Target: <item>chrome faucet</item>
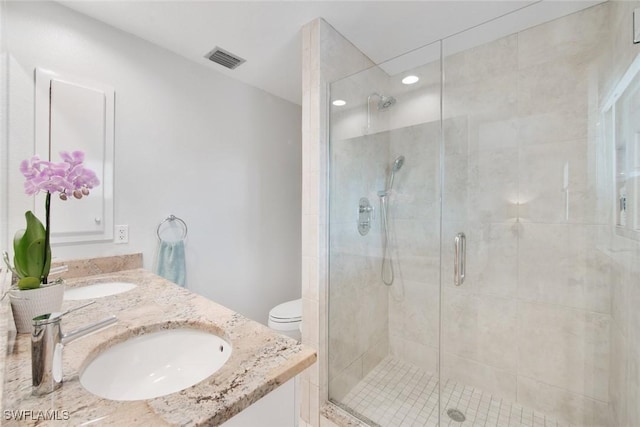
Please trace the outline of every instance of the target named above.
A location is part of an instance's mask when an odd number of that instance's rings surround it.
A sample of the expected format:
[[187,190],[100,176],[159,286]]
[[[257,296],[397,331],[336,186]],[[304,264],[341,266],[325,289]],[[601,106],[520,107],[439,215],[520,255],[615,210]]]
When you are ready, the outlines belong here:
[[58,312],[41,315],[33,319],[33,330],[31,338],[32,364],[32,395],[45,395],[61,387],[63,382],[62,367],[62,350],[64,345],[93,332],[116,323],[117,318],[113,315],[95,323],[82,327],[66,334],[61,332],[61,321],[63,316],[71,312],[95,303],[94,301],[63,312]]

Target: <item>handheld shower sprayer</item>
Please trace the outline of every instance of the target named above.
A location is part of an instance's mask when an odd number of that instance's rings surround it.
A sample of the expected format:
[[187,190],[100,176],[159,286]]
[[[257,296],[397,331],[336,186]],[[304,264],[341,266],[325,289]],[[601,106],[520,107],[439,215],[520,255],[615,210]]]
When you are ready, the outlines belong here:
[[401,169],[404,163],[405,159],[406,158],[402,155],[401,155],[395,159],[392,165],[391,170],[390,176],[385,190],[387,192],[391,190],[392,189],[395,176],[395,173]]
[[[393,263],[389,251],[389,235],[388,212],[388,198],[394,182],[395,174],[403,167],[406,158],[400,154],[391,165],[389,178],[386,183],[384,190],[377,192],[380,198],[383,239],[383,256],[381,268],[381,277],[384,284],[388,286],[392,285],[394,281],[394,274]],[[389,270],[388,279],[386,274],[387,269]]]

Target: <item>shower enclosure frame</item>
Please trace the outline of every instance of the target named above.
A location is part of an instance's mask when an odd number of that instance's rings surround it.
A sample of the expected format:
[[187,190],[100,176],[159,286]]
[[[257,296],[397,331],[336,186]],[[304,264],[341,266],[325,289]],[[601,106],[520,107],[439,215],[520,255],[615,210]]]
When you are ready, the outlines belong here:
[[[454,62],[467,51],[448,53],[448,39],[439,42],[439,64],[438,221],[438,275],[437,374],[443,378],[452,374],[457,362],[462,371],[477,369],[480,375],[496,373],[504,384],[487,385],[492,396],[516,395],[501,385],[514,383],[520,400],[509,398],[514,403],[549,412],[554,418],[566,415],[553,409],[552,403],[572,398],[577,402],[566,419],[573,417],[573,423],[602,423],[607,414],[603,374],[607,369],[608,348],[591,348],[608,342],[608,305],[609,258],[598,249],[611,226],[609,193],[596,193],[609,186],[593,170],[596,141],[590,131],[592,117],[572,117],[565,111],[598,111],[591,102],[602,102],[604,93],[593,96],[594,81],[582,62],[598,68],[604,44],[594,35],[574,42],[575,51],[543,57],[534,48],[555,48],[553,37],[569,37],[574,33],[561,26],[586,28],[585,22],[606,22],[606,3],[486,43],[499,54],[483,65],[481,53],[470,52],[467,61]],[[343,240],[346,229],[333,220],[335,175],[334,124],[332,115],[328,153],[328,268],[330,300],[335,273],[345,271],[344,265],[334,266],[333,253],[336,236],[343,250],[363,250]],[[548,90],[557,77],[537,77],[556,62],[568,76],[561,92]],[[462,205],[451,191],[462,182],[450,165],[462,161],[460,171],[468,181]],[[473,343],[477,340],[498,343],[510,336],[512,343],[478,352]],[[337,356],[331,350],[346,344],[328,336],[330,369]],[[368,138],[366,146],[371,151],[377,131],[361,135],[351,134],[351,139]],[[363,94],[396,92],[371,85],[362,89]],[[463,271],[465,236],[468,240],[470,268]],[[333,374],[328,373],[329,400],[340,403],[332,387]],[[332,319],[336,314],[333,302],[329,301],[328,331],[331,336]],[[461,328],[441,320],[458,312]],[[486,86],[463,90],[464,78]],[[551,362],[535,357],[540,348],[547,348]],[[457,266],[460,279],[466,274],[468,280],[456,288],[454,270]],[[495,260],[503,258],[510,268],[498,272]],[[366,130],[375,129],[377,123],[368,111]],[[451,139],[455,131],[463,135],[464,146]],[[438,423],[446,407],[438,399]],[[478,267],[484,267],[486,278],[478,279]],[[332,84],[352,79],[351,86],[356,86],[354,74]],[[591,197],[597,202],[594,206],[580,204]],[[385,161],[388,165],[398,153],[390,152]],[[582,294],[571,294],[571,286],[579,286]],[[499,137],[487,140],[479,130]],[[473,73],[468,70],[479,63],[484,67]],[[471,338],[464,327],[480,332]],[[470,100],[455,97],[471,91]],[[465,65],[468,69],[452,69],[454,63]],[[536,328],[545,328],[546,333],[536,335]],[[439,396],[446,385],[439,381]],[[476,109],[470,113],[460,113],[464,108]],[[537,262],[549,267],[536,270]],[[520,58],[512,65],[507,58]],[[379,169],[380,160],[370,168]],[[528,335],[536,345],[527,344]],[[404,101],[399,97],[395,110]],[[550,121],[555,127],[543,128]],[[459,250],[454,252],[456,236]],[[560,370],[562,360],[568,368]],[[389,132],[404,129],[389,127]]]

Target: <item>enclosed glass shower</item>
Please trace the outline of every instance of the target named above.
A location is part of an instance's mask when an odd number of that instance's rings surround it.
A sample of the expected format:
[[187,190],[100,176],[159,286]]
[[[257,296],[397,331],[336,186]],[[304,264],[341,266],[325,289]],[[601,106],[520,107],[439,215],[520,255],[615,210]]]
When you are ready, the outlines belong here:
[[[330,84],[330,100],[346,102],[330,110],[328,383],[329,401],[372,426],[508,425],[631,425],[639,411],[631,404],[638,394],[638,338],[628,301],[640,302],[638,279],[640,220],[632,233],[626,206],[624,231],[620,225],[620,143],[611,140],[617,119],[607,112],[608,99],[633,59],[629,40],[620,41],[612,32],[618,15],[630,19],[624,5],[607,3],[513,34],[482,42],[483,27],[440,41]],[[640,171],[640,144],[633,160],[623,164]],[[408,76],[419,78],[406,85]]]

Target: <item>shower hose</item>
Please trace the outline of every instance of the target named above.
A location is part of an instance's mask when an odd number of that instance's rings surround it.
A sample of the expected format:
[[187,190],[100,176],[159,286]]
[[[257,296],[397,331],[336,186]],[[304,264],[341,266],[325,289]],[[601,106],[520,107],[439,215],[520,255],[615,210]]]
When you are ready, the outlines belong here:
[[382,228],[383,234],[383,256],[381,268],[381,278],[384,284],[388,286],[392,285],[394,281],[394,274],[393,263],[389,251],[388,207],[387,193],[380,195]]

